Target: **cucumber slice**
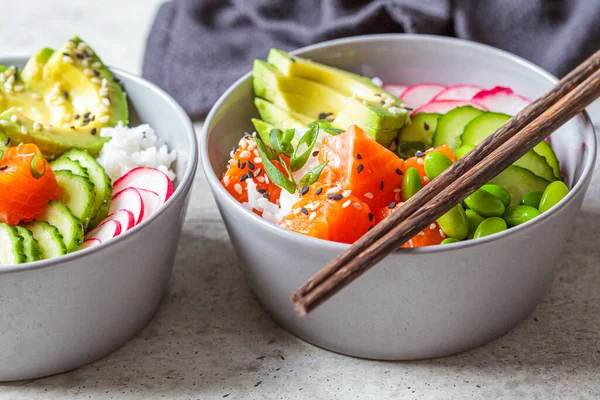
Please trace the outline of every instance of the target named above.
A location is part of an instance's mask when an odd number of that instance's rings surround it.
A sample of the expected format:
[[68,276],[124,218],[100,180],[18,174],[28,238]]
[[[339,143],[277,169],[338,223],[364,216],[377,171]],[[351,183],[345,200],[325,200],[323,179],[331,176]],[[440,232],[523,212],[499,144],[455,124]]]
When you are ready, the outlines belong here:
[[[481,115],[473,119],[465,128],[461,137],[462,145],[476,145],[493,133],[502,125],[511,118],[508,114],[494,113],[489,112]],[[514,165],[528,170],[532,172],[536,175],[548,181],[553,181],[555,179],[552,167],[547,163],[545,158],[539,155],[533,151],[529,151],[522,157],[513,164]]]
[[432,142],[434,148],[445,144],[453,151],[457,150],[461,145],[461,136],[466,126],[469,122],[483,113],[483,111],[470,106],[463,106],[450,111],[438,119],[437,126]]
[[26,257],[26,262],[31,262],[36,261],[41,259],[42,253],[37,241],[33,236],[31,232],[25,228],[21,226],[14,226],[21,238],[23,238],[23,243],[24,253]]
[[81,166],[81,165],[78,161],[70,159],[62,156],[57,159],[49,163],[51,167],[54,172],[59,171],[69,171],[74,174],[86,177],[87,179],[88,175],[87,170]]
[[543,191],[550,183],[550,182],[536,175],[527,169],[512,165],[507,168],[493,179],[489,181],[489,183],[501,186],[509,192],[511,196],[511,205],[514,206],[519,205],[520,200],[526,193],[538,191]]
[[34,222],[24,224],[23,227],[29,230],[37,241],[42,253],[42,259],[48,259],[60,256],[67,253],[66,247],[61,235],[57,228],[44,221],[32,221]]
[[110,179],[101,165],[90,155],[85,151],[73,149],[64,154],[65,157],[79,162],[81,166],[87,170],[90,181],[94,184],[95,200],[94,212],[91,218],[87,228],[92,229],[96,227],[108,214],[109,209],[112,196],[112,188]]
[[95,211],[95,185],[87,178],[65,170],[60,170],[55,172],[55,176],[59,186],[62,190],[60,201],[66,205],[74,216],[78,218],[86,228]]
[[441,114],[433,113],[419,113],[411,118],[411,122],[402,127],[398,135],[396,153],[402,158],[406,159],[414,156],[415,152],[420,151],[424,151],[432,147],[432,138]]
[[20,236],[15,228],[4,223],[0,223],[0,266],[5,266],[19,264],[26,261],[26,257],[23,248],[23,240]]
[[546,162],[550,165],[553,171],[554,176],[556,180],[563,180],[560,169],[559,161],[557,157],[549,143],[545,141],[543,141],[536,145],[533,149],[534,152],[541,156],[545,158]]
[[59,201],[50,201],[45,211],[38,217],[40,221],[45,221],[54,226],[58,229],[68,252],[72,252],[80,248],[84,238],[84,229],[82,223],[73,215],[65,204]]

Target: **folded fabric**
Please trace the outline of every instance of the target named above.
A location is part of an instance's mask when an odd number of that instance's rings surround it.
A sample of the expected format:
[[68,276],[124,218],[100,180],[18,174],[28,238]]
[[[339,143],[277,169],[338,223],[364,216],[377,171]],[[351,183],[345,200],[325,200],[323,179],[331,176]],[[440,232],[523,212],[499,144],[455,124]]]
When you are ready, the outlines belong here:
[[162,5],[149,35],[143,68],[143,75],[169,92],[194,119],[203,118],[220,95],[238,78],[250,70],[253,59],[266,57],[269,48],[274,47],[289,50],[322,41],[341,37],[382,33],[423,33],[455,36],[487,44],[510,51],[532,61],[560,77],[600,47],[600,0],[392,0],[359,1],[350,0],[175,0]]

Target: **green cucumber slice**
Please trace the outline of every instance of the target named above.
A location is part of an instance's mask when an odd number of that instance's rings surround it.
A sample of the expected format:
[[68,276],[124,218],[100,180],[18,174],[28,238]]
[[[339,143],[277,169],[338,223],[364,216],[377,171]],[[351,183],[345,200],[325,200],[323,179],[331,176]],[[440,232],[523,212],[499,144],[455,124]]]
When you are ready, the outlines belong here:
[[48,259],[60,256],[67,253],[66,247],[59,231],[57,228],[44,221],[32,221],[34,222],[24,224],[23,227],[29,230],[37,241],[41,251],[42,251],[42,259]]
[[561,174],[559,161],[550,144],[546,141],[542,141],[532,149],[534,152],[541,156],[545,158],[546,162],[551,166],[555,179],[559,180],[563,179]]
[[526,193],[538,191],[543,191],[550,183],[550,182],[536,175],[527,169],[512,165],[507,168],[493,179],[489,181],[489,183],[501,186],[509,192],[511,196],[511,206],[519,205],[520,200]]
[[62,156],[57,159],[51,162],[50,161],[50,166],[54,172],[59,171],[69,171],[74,174],[86,177],[88,177],[88,173],[86,169],[82,167],[78,161],[70,159]]
[[[475,118],[467,124],[461,137],[462,145],[476,145],[482,141],[488,136],[492,134],[507,121],[511,118],[509,115],[489,112],[481,115]],[[524,168],[530,171],[536,175],[548,181],[553,181],[555,179],[552,167],[547,163],[545,158],[533,151],[529,151],[512,165],[519,167]]]
[[419,113],[411,118],[411,122],[402,127],[398,135],[396,153],[402,158],[406,159],[414,156],[415,152],[420,151],[424,151],[432,147],[432,138],[435,132],[441,114],[433,113]]
[[62,190],[60,201],[66,205],[74,216],[78,218],[86,228],[95,211],[95,185],[87,178],[65,170],[55,171],[55,176],[59,186]]
[[24,253],[26,257],[26,262],[31,262],[36,261],[41,259],[42,253],[37,241],[33,236],[31,232],[25,228],[21,226],[14,226],[21,238],[23,238],[23,245]]
[[82,223],[73,215],[65,204],[59,201],[50,201],[45,211],[38,217],[40,221],[44,221],[56,227],[63,239],[67,252],[71,252],[80,248],[84,238],[84,229]]
[[469,122],[483,113],[483,111],[470,106],[463,106],[452,110],[440,117],[437,123],[437,127],[432,141],[433,147],[437,147],[446,144],[452,151],[456,151],[461,145],[461,136],[466,126]]
[[4,223],[0,223],[0,266],[5,266],[19,264],[25,262],[26,258],[23,247],[23,240],[20,236],[15,228]]

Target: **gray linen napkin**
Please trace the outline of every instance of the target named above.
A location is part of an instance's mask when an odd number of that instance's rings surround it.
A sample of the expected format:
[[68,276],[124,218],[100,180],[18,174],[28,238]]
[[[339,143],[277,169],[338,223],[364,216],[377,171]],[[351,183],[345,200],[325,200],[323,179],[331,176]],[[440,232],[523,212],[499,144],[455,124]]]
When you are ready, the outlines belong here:
[[484,43],[507,50],[526,58],[560,76],[564,74],[600,47],[600,0],[378,0],[370,1],[348,0],[173,0],[162,5],[149,35],[143,68],[143,75],[169,92],[195,120],[204,117],[218,97],[238,78],[251,69],[253,59],[266,57],[269,48],[275,47],[289,50],[329,39],[364,34],[401,32],[449,35]]

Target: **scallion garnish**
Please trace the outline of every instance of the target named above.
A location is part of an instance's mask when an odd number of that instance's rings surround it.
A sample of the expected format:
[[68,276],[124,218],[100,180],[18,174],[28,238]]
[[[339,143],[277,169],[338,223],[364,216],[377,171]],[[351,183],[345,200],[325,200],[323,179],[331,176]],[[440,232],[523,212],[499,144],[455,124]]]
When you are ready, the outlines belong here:
[[[44,157],[40,154],[36,154],[32,160],[30,166],[31,171],[32,175],[35,179],[39,179],[45,175],[46,169],[46,165]],[[40,172],[39,163],[41,160],[41,165],[42,169]]]
[[307,173],[300,179],[299,184],[300,187],[309,186],[317,182],[318,179],[322,171],[329,161],[327,160],[316,167],[312,170]]
[[[257,136],[255,140],[262,162],[264,170],[268,177],[277,185],[283,188],[292,194],[296,192],[296,184],[293,176],[287,165],[280,155],[267,146],[265,146],[261,139]],[[288,175],[287,176],[282,172],[271,162],[273,160],[278,160],[285,170]]]
[[314,121],[308,124],[309,127],[314,124],[318,125],[320,129],[333,136],[340,134],[344,132],[344,130],[340,129],[334,128],[329,121],[325,120],[317,120],[319,121]]
[[294,150],[292,143],[292,141],[295,136],[295,129],[291,129],[283,131],[277,129],[272,129],[269,135],[269,139],[272,147],[279,153],[283,154],[291,158]]
[[[295,149],[290,159],[290,166],[292,171],[297,171],[301,169],[307,162],[309,157],[312,153],[314,146],[318,138],[320,128],[318,124],[311,123],[309,126],[309,130],[303,135]],[[300,149],[303,145],[307,148],[299,154]]]

